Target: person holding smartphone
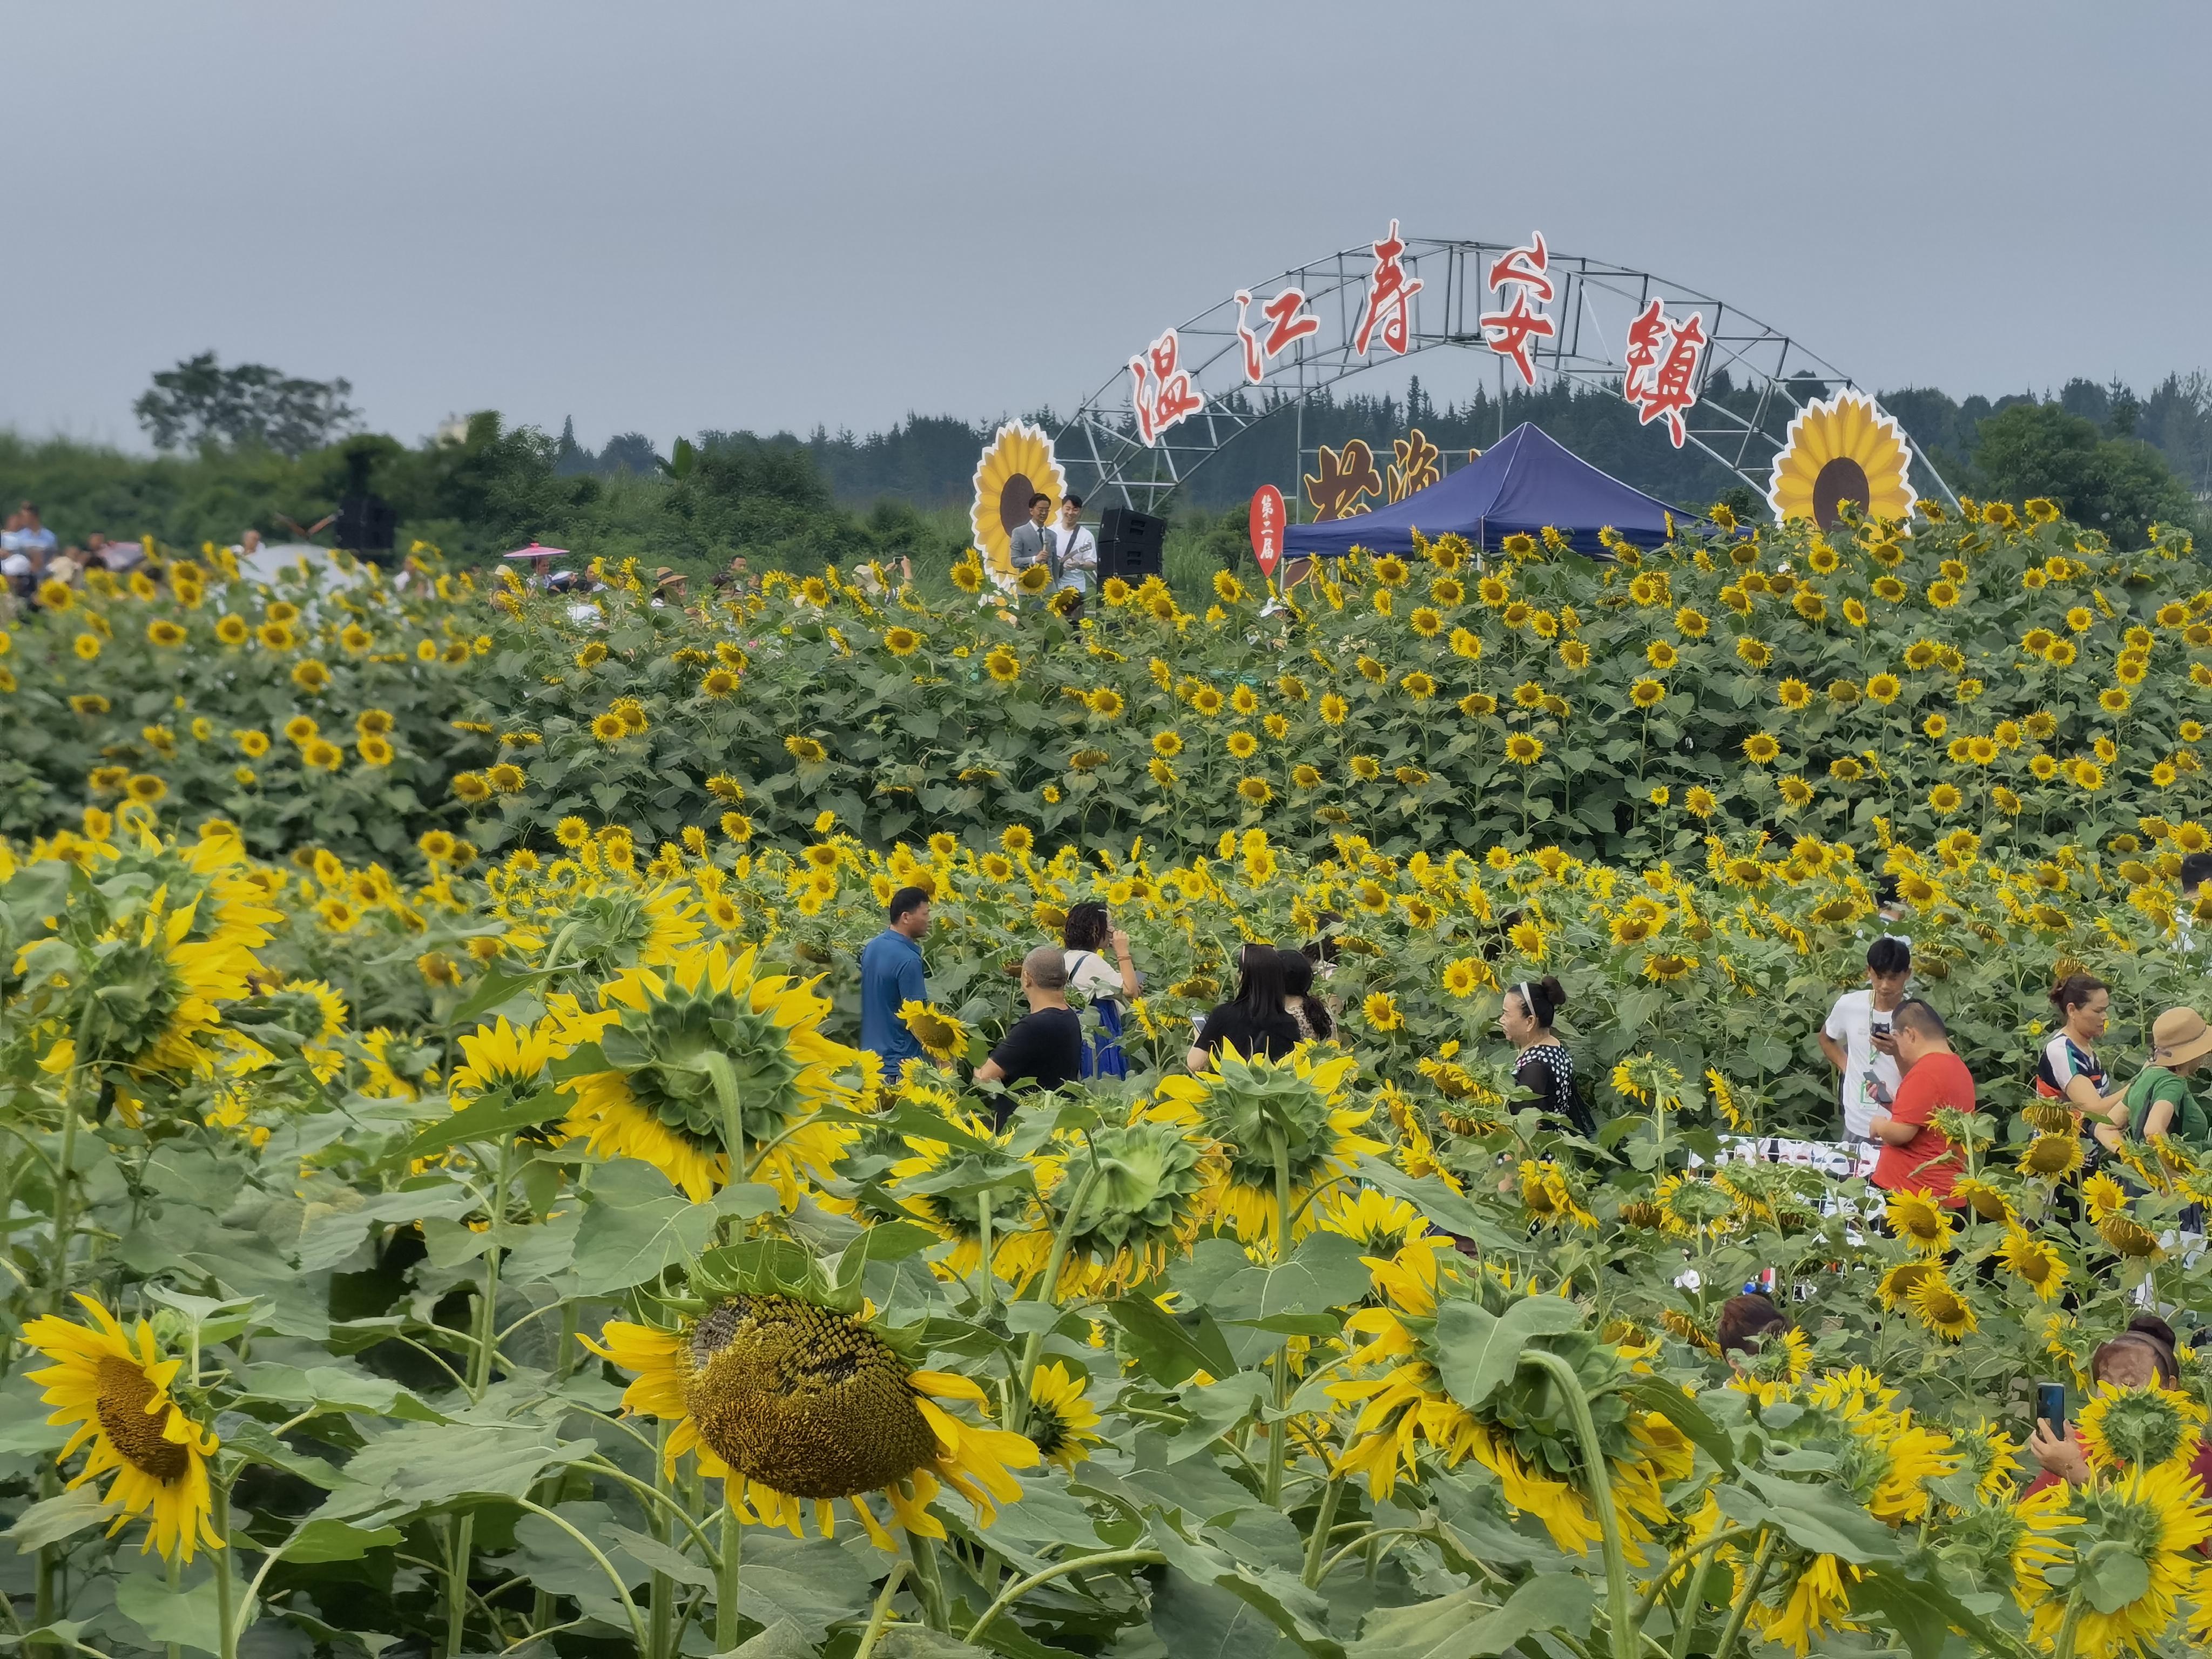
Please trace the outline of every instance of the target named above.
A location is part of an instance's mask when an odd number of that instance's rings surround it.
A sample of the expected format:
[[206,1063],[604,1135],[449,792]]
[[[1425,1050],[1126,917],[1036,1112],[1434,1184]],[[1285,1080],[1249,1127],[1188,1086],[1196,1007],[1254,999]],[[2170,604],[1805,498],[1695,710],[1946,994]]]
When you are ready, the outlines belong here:
[[1856,1143],[1875,1145],[1870,1124],[1877,1113],[1888,1109],[1901,1079],[1891,1017],[1905,999],[1911,975],[1910,943],[1901,936],[1886,935],[1874,941],[1866,953],[1867,986],[1839,996],[1818,1037],[1823,1053],[1840,1073],[1840,1099],[1844,1139]]
[[[2181,1384],[2175,1332],[2165,1321],[2152,1314],[2138,1313],[2121,1334],[2100,1346],[2091,1358],[2090,1374],[2094,1385],[2121,1389],[2179,1389]],[[2029,1496],[2063,1480],[2077,1486],[2090,1484],[2091,1472],[2086,1455],[2071,1425],[2064,1419],[2064,1390],[2060,1385],[2043,1384],[2038,1389],[2037,1419],[2027,1449],[2043,1471],[2027,1490]],[[2203,1482],[2212,1482],[2212,1441],[2201,1444],[2191,1471]]]

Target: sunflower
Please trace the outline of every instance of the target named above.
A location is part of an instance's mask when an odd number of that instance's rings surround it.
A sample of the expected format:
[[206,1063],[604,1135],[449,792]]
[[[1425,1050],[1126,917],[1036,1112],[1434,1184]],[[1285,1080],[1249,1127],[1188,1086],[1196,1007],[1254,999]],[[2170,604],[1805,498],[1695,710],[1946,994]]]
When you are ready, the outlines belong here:
[[2083,1154],[2080,1135],[2073,1133],[2039,1133],[2021,1152],[2019,1165],[2021,1174],[2056,1182],[2065,1177],[2081,1166]]
[[1542,757],[1545,746],[1542,740],[1528,732],[1514,732],[1506,738],[1504,753],[1508,760],[1522,766],[1531,766]]
[[1011,549],[1011,533],[1030,518],[1030,497],[1041,493],[1057,501],[1066,494],[1066,480],[1048,436],[1041,428],[1022,421],[1001,424],[990,445],[982,453],[973,478],[975,495],[969,516],[975,544],[994,579],[1003,586],[1014,576]]
[[1188,1255],[1212,1211],[1222,1176],[1222,1154],[1208,1137],[1192,1132],[1194,1123],[1188,1107],[1164,1101],[1123,1125],[1091,1131],[1081,1150],[1070,1152],[1060,1178],[1042,1197],[1053,1228],[1063,1231],[1069,1244],[1057,1285],[1048,1291],[1057,1298],[1115,1292],[1161,1274],[1170,1261]]
[[1978,1328],[1978,1321],[1971,1306],[1939,1271],[1923,1277],[1912,1290],[1910,1305],[1925,1327],[1949,1340],[1957,1342]]
[[731,1128],[738,1128],[748,1158],[737,1180],[761,1175],[776,1187],[787,1208],[798,1202],[800,1171],[824,1174],[850,1138],[850,1131],[811,1120],[818,1108],[848,1103],[855,1092],[839,1075],[859,1066],[856,1053],[821,1034],[830,1005],[807,983],[758,972],[755,950],[732,957],[720,945],[684,951],[665,975],[646,967],[629,968],[599,990],[602,1012],[580,1017],[568,1033],[578,1045],[595,1038],[607,1068],[566,1079],[558,1086],[577,1097],[562,1133],[586,1139],[595,1153],[635,1157],[656,1167],[696,1202],[707,1200],[728,1174]]
[[1638,708],[1648,710],[1664,700],[1667,694],[1664,685],[1658,681],[1649,678],[1641,678],[1635,681],[1630,690],[1630,700]]
[[1824,532],[1841,523],[1840,503],[1851,501],[1870,519],[1901,520],[1910,515],[1916,498],[1909,483],[1911,454],[1895,420],[1881,413],[1872,398],[1846,389],[1829,398],[1814,400],[1792,420],[1773,464],[1767,502],[1778,521],[1810,518]]
[[1978,1178],[1961,1176],[1954,1182],[1954,1196],[1964,1202],[1979,1219],[2013,1224],[2016,1220],[2016,1212],[2011,1201],[2001,1190]]
[[702,1474],[725,1480],[730,1506],[745,1520],[802,1530],[809,1498],[817,1528],[829,1536],[836,1524],[832,1503],[843,1498],[878,1548],[897,1548],[863,1495],[880,1492],[896,1522],[915,1537],[945,1538],[944,1524],[927,1511],[941,1479],[971,1501],[983,1526],[995,1520],[996,1503],[1018,1500],[1021,1488],[1006,1470],[1036,1466],[1041,1454],[1026,1437],[963,1422],[935,1402],[984,1403],[982,1389],[958,1375],[916,1369],[864,1321],[801,1297],[772,1293],[732,1296],[671,1332],[617,1320],[606,1325],[592,1350],[635,1376],[623,1396],[625,1413],[650,1414],[675,1424],[665,1452],[667,1462],[696,1450]]
[[1068,1470],[1089,1456],[1088,1447],[1102,1438],[1091,1431],[1102,1419],[1087,1398],[1085,1380],[1072,1373],[1065,1362],[1057,1360],[1039,1367],[1031,1376],[1029,1409],[1023,1431],[1043,1459]]
[[2155,1386],[2128,1389],[2104,1382],[2081,1410],[2076,1427],[2083,1450],[2092,1467],[2103,1471],[2170,1468],[2186,1473],[2197,1456],[2207,1415],[2204,1406],[2188,1394]]
[[2081,1184],[2080,1193],[2093,1225],[2124,1211],[2129,1202],[2126,1192],[2111,1175],[2100,1170],[2087,1177]]
[[897,1010],[897,1018],[929,1055],[941,1065],[948,1065],[966,1056],[970,1036],[963,1021],[931,1003],[908,1000]]
[[549,1064],[567,1055],[569,1045],[558,1040],[550,1028],[526,1024],[517,1029],[502,1015],[490,1026],[481,1025],[459,1040],[465,1064],[454,1071],[448,1085],[448,1097],[454,1110],[461,1110],[489,1096],[517,1102],[536,1091]]
[[1350,1194],[1339,1187],[1323,1200],[1321,1229],[1351,1238],[1375,1254],[1391,1255],[1430,1231],[1426,1218],[1410,1202],[1365,1187]]
[[[2062,1562],[2085,1559],[2094,1551],[2138,1565],[2136,1595],[2106,1608],[2106,1596],[2083,1597],[2075,1583],[2056,1584],[2038,1571],[2027,1586],[2033,1605],[2032,1636],[2039,1648],[2053,1648],[2060,1629],[2075,1616],[2074,1653],[2089,1659],[2137,1651],[2172,1625],[2179,1600],[2189,1593],[2197,1564],[2197,1548],[2212,1532],[2212,1516],[2197,1480],[2185,1470],[2169,1466],[2137,1471],[2123,1480],[2067,1492],[2079,1528],[2069,1536],[2072,1548],[2057,1558]],[[2115,1560],[2099,1577],[2099,1584],[2118,1581]]]
[[1884,1308],[1892,1312],[1900,1311],[1908,1305],[1914,1292],[1931,1277],[1940,1277],[1941,1267],[1934,1262],[1921,1261],[1899,1263],[1886,1271],[1877,1287],[1877,1295]]
[[73,1490],[112,1473],[116,1477],[103,1496],[117,1513],[110,1535],[142,1514],[150,1522],[143,1549],[189,1565],[198,1545],[221,1549],[225,1541],[215,1528],[206,1461],[218,1448],[215,1434],[189,1419],[167,1394],[182,1359],[161,1358],[149,1323],[143,1319],[129,1332],[95,1298],[78,1292],[76,1299],[94,1322],[89,1327],[50,1315],[32,1321],[23,1328],[23,1340],[55,1364],[27,1375],[43,1388],[42,1402],[57,1408],[46,1422],[76,1426],[56,1462],[64,1462],[89,1442],[92,1448],[83,1468],[68,1485]]
[[1537,1161],[1522,1159],[1518,1166],[1517,1181],[1522,1202],[1532,1223],[1540,1226],[1573,1226],[1588,1229],[1596,1226],[1595,1217],[1581,1205],[1558,1161],[1550,1159]]

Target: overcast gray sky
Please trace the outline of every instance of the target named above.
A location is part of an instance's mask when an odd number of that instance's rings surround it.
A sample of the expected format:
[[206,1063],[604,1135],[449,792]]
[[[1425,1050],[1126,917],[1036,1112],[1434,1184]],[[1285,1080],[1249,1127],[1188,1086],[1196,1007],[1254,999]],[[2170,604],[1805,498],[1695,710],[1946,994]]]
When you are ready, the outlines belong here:
[[1514,239],[1540,227],[1554,248],[1655,270],[1786,329],[1863,384],[2001,392],[2212,365],[2212,187],[2203,109],[2212,9],[2201,3],[1476,3],[853,4],[265,3],[7,3],[9,95],[1,105],[0,424],[139,444],[129,405],[154,371],[198,349],[351,381],[372,425],[414,439],[451,413],[489,407],[597,442],[621,429],[876,428],[913,410],[976,416],[1075,404],[1155,333],[1246,284],[1401,224],[1407,234]]

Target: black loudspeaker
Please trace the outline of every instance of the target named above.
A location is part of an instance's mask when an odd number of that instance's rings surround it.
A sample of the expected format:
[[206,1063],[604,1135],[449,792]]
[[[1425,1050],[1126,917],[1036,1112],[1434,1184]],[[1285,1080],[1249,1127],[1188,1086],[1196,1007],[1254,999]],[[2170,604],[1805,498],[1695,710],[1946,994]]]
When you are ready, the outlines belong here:
[[335,544],[356,554],[387,556],[393,552],[397,520],[396,510],[382,498],[371,495],[347,495],[339,501],[333,527]]
[[1164,575],[1164,544],[1165,520],[1120,506],[1103,510],[1098,538],[1100,580],[1116,575],[1138,582],[1147,577]]

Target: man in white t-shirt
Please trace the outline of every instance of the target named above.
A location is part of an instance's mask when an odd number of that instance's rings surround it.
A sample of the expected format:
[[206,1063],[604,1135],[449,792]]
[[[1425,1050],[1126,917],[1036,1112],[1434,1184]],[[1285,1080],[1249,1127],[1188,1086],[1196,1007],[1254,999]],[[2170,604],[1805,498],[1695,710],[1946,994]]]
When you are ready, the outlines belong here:
[[1054,586],[1085,592],[1097,571],[1098,556],[1095,537],[1079,521],[1082,498],[1071,493],[1061,501],[1056,521],[1047,528],[1047,550],[1055,577]]
[[1901,1079],[1889,1017],[1903,1001],[1911,973],[1909,940],[1887,934],[1873,942],[1867,951],[1867,988],[1846,993],[1837,1000],[1818,1038],[1825,1055],[1841,1073],[1840,1096],[1844,1137],[1850,1141],[1870,1142],[1873,1117],[1888,1109]]

